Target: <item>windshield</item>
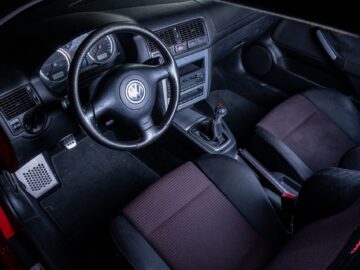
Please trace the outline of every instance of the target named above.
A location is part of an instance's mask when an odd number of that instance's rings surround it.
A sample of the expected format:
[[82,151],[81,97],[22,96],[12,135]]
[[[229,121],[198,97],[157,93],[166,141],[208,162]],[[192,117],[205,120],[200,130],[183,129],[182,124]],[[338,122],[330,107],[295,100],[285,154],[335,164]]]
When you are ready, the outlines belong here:
[[44,1],[42,0],[1,0],[0,7],[0,25],[1,25],[15,16],[26,9],[38,3]]
[[6,16],[9,13],[19,7],[28,2],[30,2],[30,0],[3,0],[1,1],[0,10],[0,17]]

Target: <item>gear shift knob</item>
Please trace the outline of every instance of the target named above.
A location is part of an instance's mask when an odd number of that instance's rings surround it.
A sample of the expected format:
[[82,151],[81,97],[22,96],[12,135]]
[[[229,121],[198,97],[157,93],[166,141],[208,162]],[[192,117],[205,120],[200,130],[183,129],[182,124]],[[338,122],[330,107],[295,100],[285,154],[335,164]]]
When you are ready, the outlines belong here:
[[215,119],[218,120],[219,120],[225,116],[226,116],[227,112],[227,108],[225,107],[223,103],[218,103],[215,108]]
[[220,142],[223,140],[223,126],[222,119],[227,113],[227,108],[222,103],[218,103],[215,108],[214,112],[215,116],[213,120],[211,121],[210,128],[212,136],[212,140]]

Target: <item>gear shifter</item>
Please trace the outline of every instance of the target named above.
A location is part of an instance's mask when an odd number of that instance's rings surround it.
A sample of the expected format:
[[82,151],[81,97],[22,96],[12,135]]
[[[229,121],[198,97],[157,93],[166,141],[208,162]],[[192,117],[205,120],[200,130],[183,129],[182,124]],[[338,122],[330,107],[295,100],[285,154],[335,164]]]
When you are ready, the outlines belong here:
[[221,143],[223,140],[223,117],[225,117],[227,113],[227,108],[222,103],[218,103],[215,108],[214,113],[214,117],[209,123],[209,128],[208,126],[211,136],[212,140]]
[[207,115],[205,119],[198,123],[194,124],[190,131],[196,138],[200,138],[199,143],[212,151],[221,151],[228,147],[233,147],[235,150],[236,146],[235,139],[223,119],[227,114],[227,108],[222,103],[218,103],[215,107],[211,117]]

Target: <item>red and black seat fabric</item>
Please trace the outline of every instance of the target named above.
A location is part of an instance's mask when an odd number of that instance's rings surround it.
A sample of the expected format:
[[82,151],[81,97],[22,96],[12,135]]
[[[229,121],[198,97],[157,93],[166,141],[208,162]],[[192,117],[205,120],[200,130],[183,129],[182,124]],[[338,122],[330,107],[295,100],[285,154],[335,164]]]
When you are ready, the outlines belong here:
[[[355,233],[360,223],[360,200],[354,202],[360,195],[360,174],[356,171],[351,171],[354,175],[347,179],[358,179],[352,189],[350,199],[336,208],[336,212],[330,213],[330,217],[316,217],[316,207],[313,207],[310,217],[306,216],[306,197],[312,198],[312,192],[305,192],[299,208],[299,225],[302,220],[311,220],[308,224],[300,226],[295,236],[290,239],[258,180],[255,174],[244,164],[229,158],[214,155],[204,157],[194,163],[188,162],[162,178],[146,190],[127,206],[111,225],[113,238],[117,247],[135,269],[261,269],[265,267],[272,269],[324,269],[335,264],[343,264],[337,258],[343,251],[353,247],[357,237]],[[353,263],[355,256],[347,258],[347,250],[342,257],[347,264]],[[354,180],[344,180],[341,185]],[[328,207],[329,202],[319,207]]]
[[270,170],[283,172],[301,183],[315,172],[321,169],[334,166],[339,166],[350,169],[360,170],[360,113],[350,98],[334,90],[314,89],[294,96],[279,105],[274,109],[257,124],[251,150],[253,155],[265,166]]

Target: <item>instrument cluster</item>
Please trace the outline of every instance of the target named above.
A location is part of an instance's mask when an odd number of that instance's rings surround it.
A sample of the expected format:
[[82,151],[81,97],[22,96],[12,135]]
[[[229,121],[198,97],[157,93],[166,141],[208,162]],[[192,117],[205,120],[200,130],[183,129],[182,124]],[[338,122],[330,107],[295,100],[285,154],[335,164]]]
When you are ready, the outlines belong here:
[[[89,32],[78,37],[61,47],[48,58],[42,66],[39,72],[40,77],[45,84],[50,87],[55,87],[63,84],[67,79],[71,62],[78,48],[83,41],[89,34]],[[119,45],[114,35],[107,35],[98,40],[91,48],[88,52],[83,62],[82,67],[83,70],[93,68],[110,62],[114,60],[121,50],[119,49]]]

